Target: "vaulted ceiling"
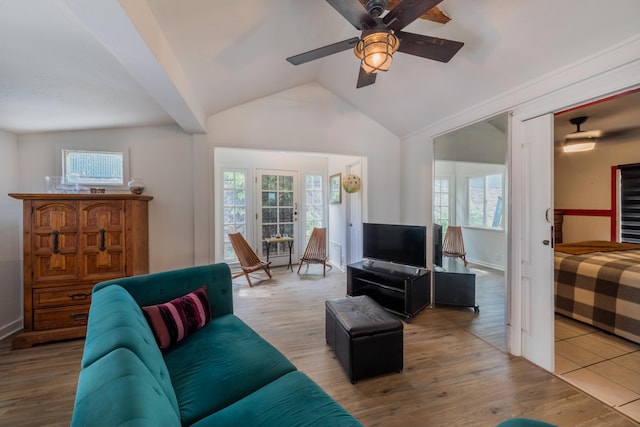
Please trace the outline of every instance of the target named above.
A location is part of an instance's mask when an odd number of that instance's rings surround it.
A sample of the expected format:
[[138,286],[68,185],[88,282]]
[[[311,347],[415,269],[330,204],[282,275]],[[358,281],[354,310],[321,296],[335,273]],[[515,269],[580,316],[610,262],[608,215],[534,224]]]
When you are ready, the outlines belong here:
[[359,35],[358,31],[324,0],[243,0],[229,1],[191,0],[0,0],[0,129],[19,134],[35,132],[177,123],[190,132],[204,132],[206,117],[228,108],[314,81],[351,104],[401,138],[432,123],[539,79],[620,43],[639,36],[640,1],[618,0],[606,3],[594,0],[484,1],[445,0],[438,6],[451,20],[445,24],[419,19],[406,27],[406,31],[464,42],[464,46],[448,64],[397,53],[389,71],[378,76],[376,84],[356,90],[359,63],[352,51],[345,51],[299,66],[290,65],[284,58]]

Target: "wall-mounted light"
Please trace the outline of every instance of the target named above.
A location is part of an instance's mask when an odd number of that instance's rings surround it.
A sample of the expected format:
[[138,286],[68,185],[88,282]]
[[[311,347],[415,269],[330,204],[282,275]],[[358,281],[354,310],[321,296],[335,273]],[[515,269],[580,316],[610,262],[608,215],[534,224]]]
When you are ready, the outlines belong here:
[[375,30],[363,36],[359,41],[354,48],[355,55],[361,60],[361,68],[368,73],[377,73],[381,71],[387,71],[392,63],[393,55],[397,50],[399,46],[399,40],[390,30]]

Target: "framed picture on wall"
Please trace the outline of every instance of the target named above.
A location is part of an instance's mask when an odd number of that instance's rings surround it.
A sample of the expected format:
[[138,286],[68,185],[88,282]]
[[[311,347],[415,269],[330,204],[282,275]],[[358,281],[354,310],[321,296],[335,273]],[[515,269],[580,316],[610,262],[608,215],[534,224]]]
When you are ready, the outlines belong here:
[[330,175],[329,182],[329,200],[331,204],[341,204],[341,173]]

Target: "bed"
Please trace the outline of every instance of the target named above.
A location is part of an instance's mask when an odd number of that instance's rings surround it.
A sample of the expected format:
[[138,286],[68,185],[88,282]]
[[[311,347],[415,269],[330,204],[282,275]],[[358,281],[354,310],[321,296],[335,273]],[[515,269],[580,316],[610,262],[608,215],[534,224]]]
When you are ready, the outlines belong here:
[[640,344],[640,245],[603,241],[586,241],[582,242],[555,245],[555,311],[558,313]]

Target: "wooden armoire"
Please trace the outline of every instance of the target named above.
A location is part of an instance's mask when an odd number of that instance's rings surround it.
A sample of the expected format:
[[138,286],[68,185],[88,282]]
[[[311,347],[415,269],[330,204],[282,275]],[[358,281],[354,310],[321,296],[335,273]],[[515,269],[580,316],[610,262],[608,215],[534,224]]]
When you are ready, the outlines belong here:
[[153,197],[130,194],[14,194],[10,197],[23,200],[24,292],[24,330],[13,339],[13,348],[26,348],[38,343],[81,337],[85,336],[92,289],[96,282],[147,273],[149,268],[148,221],[148,203]]

